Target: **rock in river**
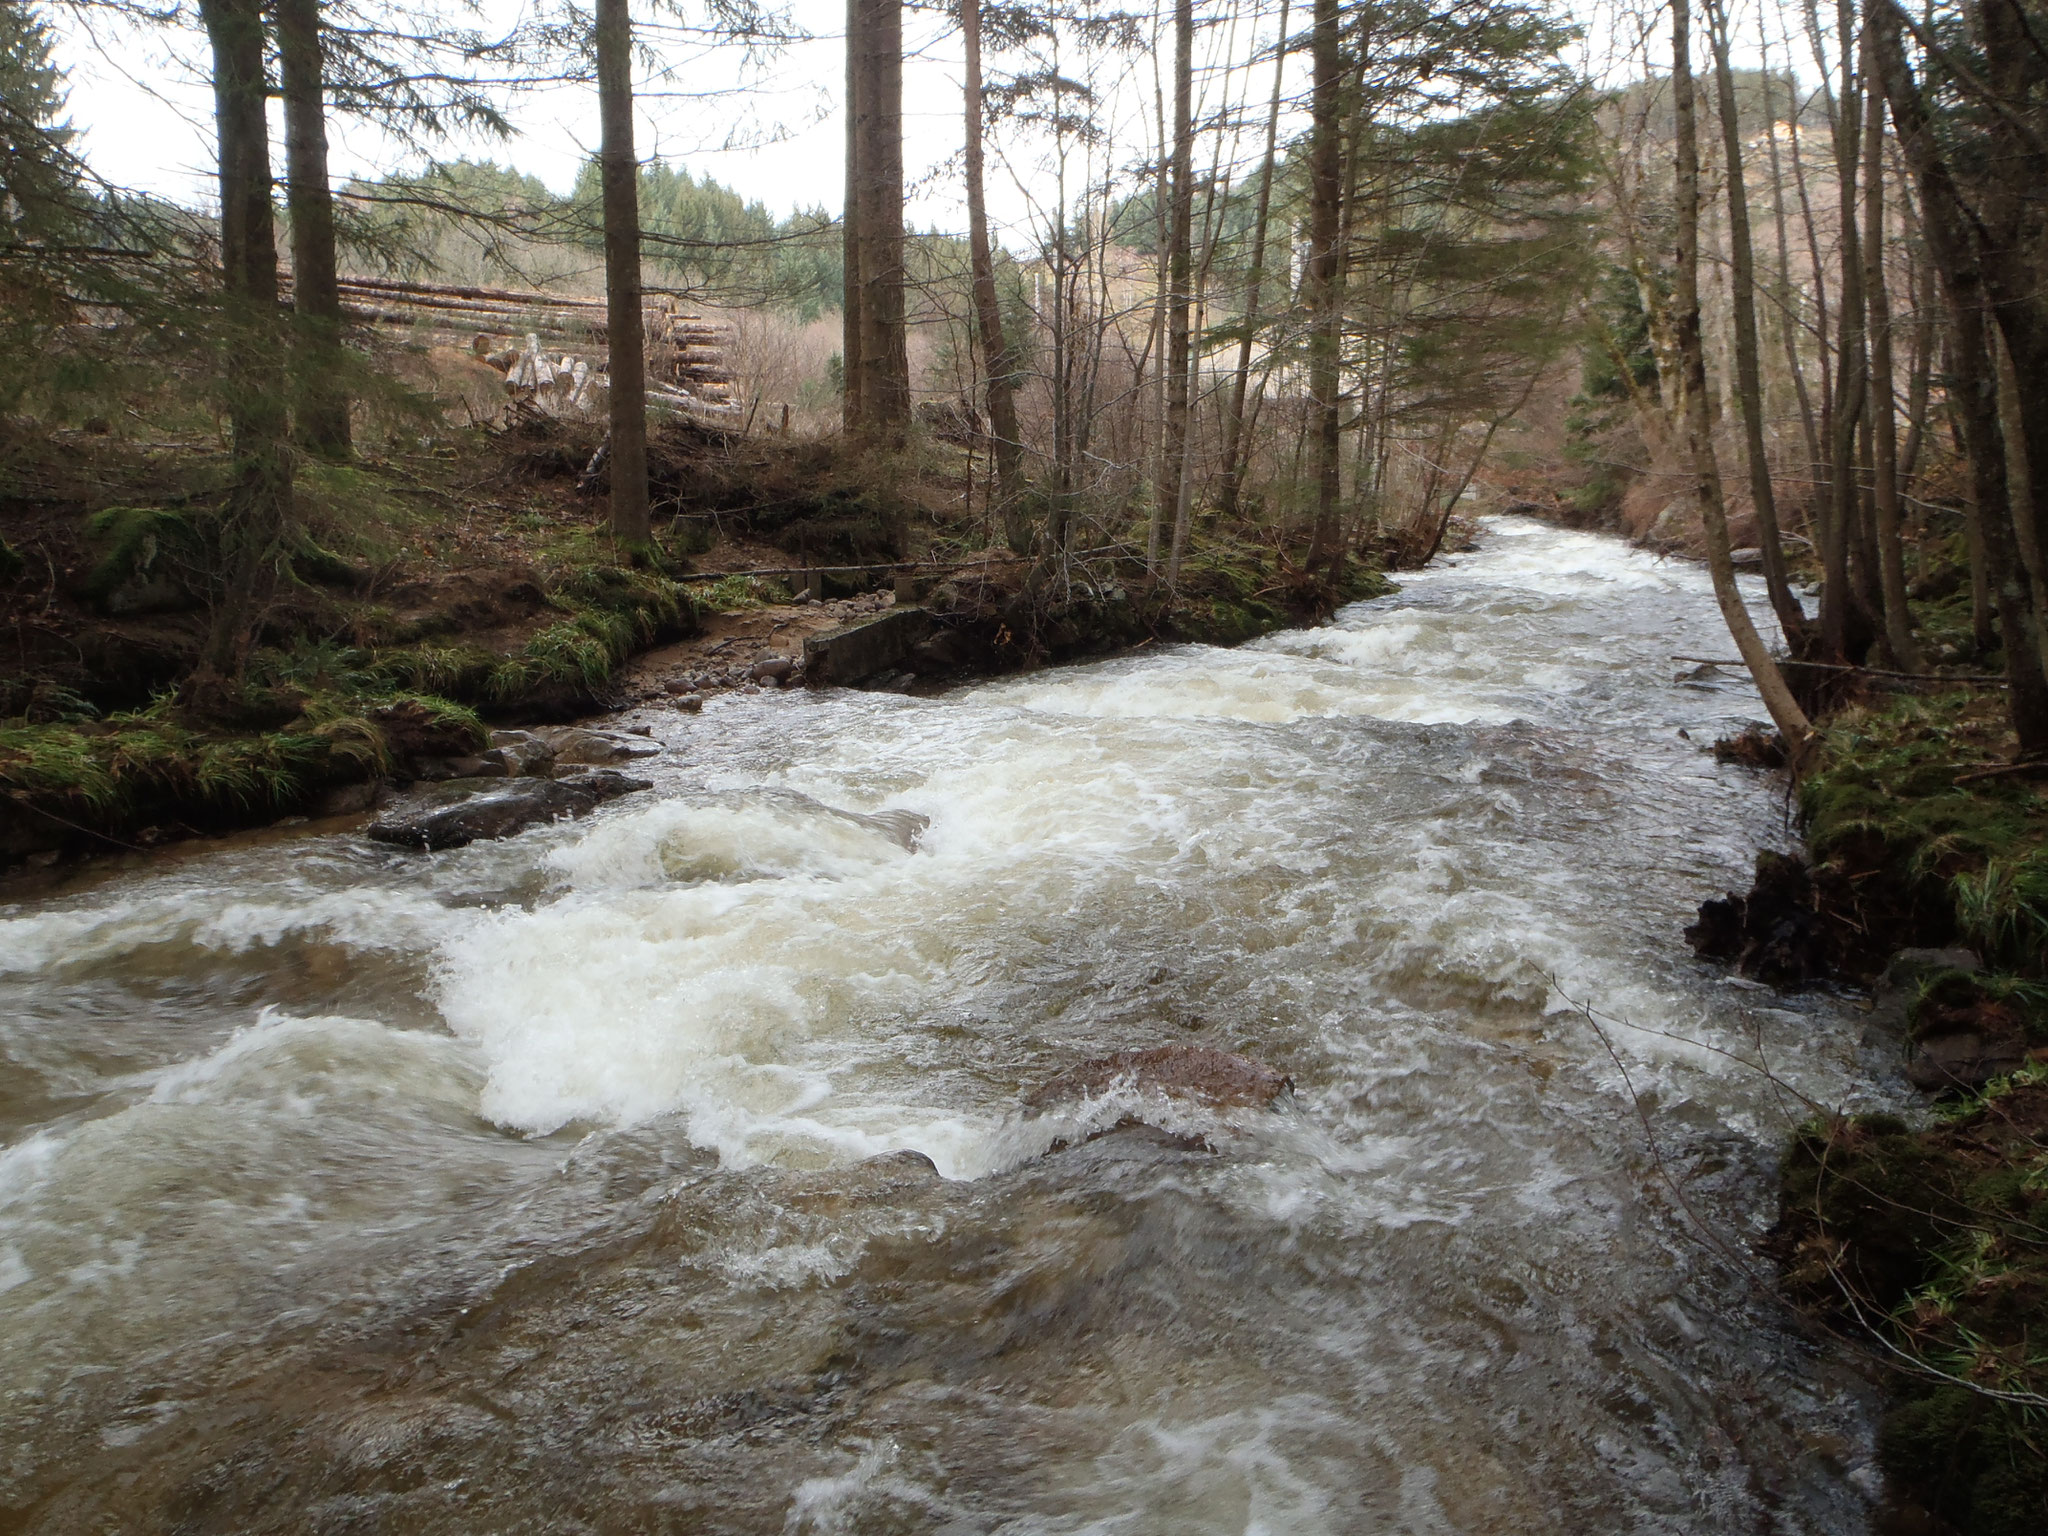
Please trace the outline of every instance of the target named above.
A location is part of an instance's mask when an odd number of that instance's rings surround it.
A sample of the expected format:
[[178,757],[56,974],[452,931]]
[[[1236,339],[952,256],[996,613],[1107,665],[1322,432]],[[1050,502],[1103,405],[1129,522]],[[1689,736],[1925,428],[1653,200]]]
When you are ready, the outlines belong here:
[[1141,1089],[1189,1099],[1214,1107],[1269,1107],[1292,1087],[1291,1079],[1273,1068],[1245,1056],[1212,1048],[1177,1045],[1119,1052],[1077,1066],[1035,1090],[1024,1101],[1028,1108],[1041,1110],[1057,1104],[1100,1095],[1122,1080]]
[[554,759],[558,763],[598,765],[660,754],[660,744],[639,736],[575,726],[543,727],[534,733],[553,749]]
[[368,835],[378,841],[429,851],[460,847],[477,840],[505,837],[539,823],[582,816],[607,799],[652,787],[650,781],[601,770],[567,779],[456,780],[443,785],[369,826]]

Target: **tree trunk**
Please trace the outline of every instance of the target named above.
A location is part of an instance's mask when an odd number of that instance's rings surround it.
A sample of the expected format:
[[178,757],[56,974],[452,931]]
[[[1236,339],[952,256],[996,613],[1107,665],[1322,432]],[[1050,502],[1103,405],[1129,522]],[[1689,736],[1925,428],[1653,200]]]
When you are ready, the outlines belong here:
[[[2042,548],[2028,518],[2017,510],[2035,504],[2034,479],[2022,412],[2027,391],[2004,337],[1995,335],[1995,361],[1998,373],[2000,426],[2006,452],[2009,499],[2016,510],[2014,520],[2015,543],[2028,574],[2035,613],[2048,620],[2048,551]],[[2048,650],[2044,650],[2043,665],[2048,668]]]
[[282,560],[292,510],[293,484],[280,317],[266,102],[264,23],[259,0],[201,0],[200,14],[211,44],[217,136],[223,292],[221,323],[222,383],[234,441],[234,479],[219,520],[216,552],[221,582],[187,698],[202,712],[219,709],[241,679],[259,616]]
[[1985,279],[1997,325],[2018,376],[2030,386],[2014,392],[2012,404],[2018,430],[2011,434],[2013,518],[2023,548],[2048,552],[2048,390],[2041,387],[2048,378],[2048,248],[2040,221],[2041,191],[2048,182],[2048,49],[2038,0],[1984,0],[1968,9],[1985,54],[1985,84],[1998,105],[1985,123],[1990,174],[1983,178],[1978,214],[1987,236],[1982,245]]
[[1811,755],[1813,731],[1751,619],[1736,582],[1719,470],[1714,452],[1698,292],[1700,181],[1696,114],[1689,46],[1689,0],[1673,0],[1673,101],[1676,144],[1676,228],[1673,309],[1675,340],[1685,381],[1685,426],[1713,586],[1725,622],[1787,747],[1795,774],[1802,770]]
[[862,0],[847,0],[846,73],[845,119],[846,123],[845,184],[842,218],[842,330],[841,365],[842,429],[849,438],[860,433],[862,421],[861,387],[865,371],[862,365],[861,301],[865,286],[862,269],[863,242],[859,215],[863,135],[866,110],[864,72],[861,66],[861,27],[867,11]]
[[1898,666],[1911,672],[1925,667],[1913,635],[1905,585],[1894,402],[1890,307],[1884,260],[1885,240],[1883,143],[1884,127],[1882,95],[1866,79],[1864,133],[1864,281],[1870,360],[1870,377],[1867,416],[1872,446],[1872,488],[1883,619],[1889,649]]
[[1276,161],[1278,123],[1288,51],[1286,31],[1291,0],[1282,0],[1276,49],[1274,79],[1254,223],[1252,259],[1245,292],[1242,335],[1224,423],[1223,464],[1219,497],[1221,512],[1227,519],[1238,516],[1245,461],[1249,456],[1245,418],[1251,359],[1261,303],[1270,223],[1271,197]]
[[628,546],[645,546],[651,539],[647,478],[646,380],[636,157],[633,144],[632,34],[627,0],[596,0],[595,27],[601,134],[600,161],[606,280],[610,435],[610,527],[615,539]]
[[324,61],[319,0],[276,0],[276,22],[286,144],[287,194],[293,277],[296,438],[302,447],[327,459],[348,459],[352,449],[349,404],[340,369],[343,320],[338,280],[334,212],[329,177],[324,101]]
[[1187,538],[1187,512],[1182,490],[1186,477],[1186,447],[1189,431],[1189,389],[1193,190],[1192,68],[1193,0],[1175,0],[1175,29],[1173,134],[1168,225],[1168,301],[1165,370],[1166,410],[1162,451],[1163,476],[1157,490],[1161,521],[1171,516],[1172,534],[1166,569],[1167,585],[1176,585]]
[[2041,661],[2041,628],[2014,536],[1998,410],[1990,315],[1973,225],[1936,140],[1900,40],[1901,17],[1890,0],[1871,0],[1867,21],[1873,58],[1905,158],[1919,190],[1923,228],[1942,287],[1951,329],[1949,396],[1969,463],[1984,561],[2004,641],[2010,714],[2022,756],[2048,755],[2048,683]]
[[[1779,327],[1789,375],[1800,412],[1801,426],[1809,466],[1819,462],[1820,452],[1814,410],[1799,350],[1797,314],[1797,290],[1792,280],[1789,257],[1788,223],[1785,206],[1783,177],[1771,98],[1769,56],[1766,50],[1763,89],[1777,263],[1775,286],[1778,297]],[[1796,110],[1796,86],[1793,101],[1787,103]]]
[[1764,407],[1757,338],[1754,255],[1737,104],[1729,58],[1726,17],[1718,0],[1707,1],[1725,158],[1732,279],[1732,301],[1737,388],[1751,488],[1769,597],[1789,646],[1796,655],[1802,646],[1806,624],[1804,610],[1790,589],[1763,426]]
[[1340,551],[1339,379],[1342,313],[1342,252],[1339,247],[1342,194],[1342,116],[1339,0],[1315,0],[1312,39],[1309,248],[1303,282],[1311,326],[1308,343],[1312,457],[1316,494],[1308,563],[1310,570],[1336,567]]
[[902,53],[900,0],[854,0],[848,29],[855,98],[852,234],[857,250],[859,344],[856,365],[859,373],[857,430],[869,443],[890,448],[901,444],[910,420],[910,387],[905,323],[906,283],[902,154]]
[[986,397],[1006,541],[1014,552],[1023,553],[1029,546],[1029,528],[1023,514],[1022,448],[1014,399],[1015,358],[1004,337],[985,208],[981,40],[981,0],[959,0],[965,56],[965,179],[974,305],[986,377]]
[[1906,409],[1907,433],[1898,468],[1901,491],[1914,482],[1925,437],[1925,422],[1929,408],[1935,328],[1932,312],[1935,302],[1932,275],[1909,196],[1901,198],[1909,262],[1909,292],[1913,315],[1911,356],[1909,364]]
[[1160,490],[1167,480],[1167,371],[1165,362],[1167,317],[1171,294],[1169,272],[1172,243],[1169,234],[1169,177],[1171,154],[1163,85],[1158,74],[1158,37],[1156,17],[1153,30],[1154,116],[1158,150],[1154,178],[1155,293],[1146,350],[1153,360],[1152,406],[1155,429],[1154,495],[1148,518],[1146,565],[1148,578],[1156,578],[1159,571],[1159,550],[1164,508]]
[[[1829,660],[1861,662],[1879,606],[1865,599],[1875,596],[1874,573],[1864,572],[1862,560],[1851,560],[1860,550],[1861,512],[1856,455],[1857,435],[1866,407],[1867,374],[1862,269],[1857,203],[1860,135],[1852,67],[1845,52],[1842,63],[1844,89],[1839,103],[1831,103],[1840,232],[1840,277],[1829,473],[1829,503],[1823,531],[1824,586],[1821,604],[1823,643]],[[1837,0],[1838,13],[1847,0]]]

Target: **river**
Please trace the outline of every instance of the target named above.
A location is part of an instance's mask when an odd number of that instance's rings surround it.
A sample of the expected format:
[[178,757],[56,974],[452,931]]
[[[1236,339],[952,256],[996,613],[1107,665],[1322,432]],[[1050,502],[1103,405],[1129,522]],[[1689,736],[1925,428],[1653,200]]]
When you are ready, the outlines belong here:
[[[41,1531],[1248,1533],[1864,1531],[1872,1520],[1871,1388],[1772,1307],[1748,1248],[1773,1217],[1772,1160],[1800,1104],[1854,1100],[1865,1068],[1854,1009],[1825,995],[1779,996],[1694,963],[1679,934],[1697,902],[1744,880],[1756,847],[1788,845],[1782,787],[1701,750],[1761,706],[1738,676],[1685,679],[1673,654],[1729,654],[1704,573],[1592,535],[1495,518],[1475,551],[1404,578],[1401,592],[1236,650],[1179,646],[917,698],[845,692],[721,697],[697,717],[654,710],[656,787],[582,822],[427,857],[344,833],[256,835],[78,873],[0,918],[0,1528]],[[1091,1056],[1177,1042],[1246,1052],[1293,1077],[1280,1110],[1210,1111],[1129,1091],[1028,1117],[1028,1092]]]

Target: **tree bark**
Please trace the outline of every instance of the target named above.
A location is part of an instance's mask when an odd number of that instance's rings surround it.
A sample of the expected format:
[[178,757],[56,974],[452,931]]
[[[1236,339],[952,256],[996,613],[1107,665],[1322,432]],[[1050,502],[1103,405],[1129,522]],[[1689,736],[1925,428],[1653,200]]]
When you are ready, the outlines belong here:
[[1691,62],[1689,0],[1673,0],[1673,100],[1676,147],[1676,226],[1673,309],[1674,336],[1685,383],[1685,423],[1694,483],[1705,532],[1710,572],[1718,604],[1737,647],[1786,745],[1796,775],[1811,757],[1813,731],[1751,619],[1736,580],[1719,471],[1714,452],[1698,290],[1700,182],[1695,96]]
[[324,107],[325,72],[319,0],[276,0],[276,25],[286,144],[287,196],[293,276],[294,358],[297,441],[309,451],[328,459],[346,459],[352,451],[349,401],[340,370],[343,325]]
[[1172,533],[1166,568],[1167,585],[1176,585],[1187,539],[1187,509],[1183,489],[1187,468],[1185,451],[1189,434],[1193,187],[1192,70],[1193,0],[1175,0],[1173,139],[1169,189],[1167,351],[1165,362],[1166,409],[1162,453],[1163,476],[1157,490],[1161,521],[1171,518]]
[[646,379],[642,301],[638,169],[633,140],[632,36],[628,0],[596,0],[595,29],[601,129],[600,162],[606,281],[610,436],[610,524],[613,537],[627,546],[645,546],[651,539],[647,481]]
[[1274,79],[1254,223],[1252,259],[1246,287],[1238,356],[1224,422],[1223,465],[1219,494],[1220,510],[1227,519],[1238,516],[1245,462],[1249,455],[1245,417],[1251,359],[1264,283],[1277,145],[1278,119],[1282,101],[1285,65],[1289,50],[1286,30],[1290,12],[1290,0],[1282,0],[1275,60]]
[[846,126],[845,185],[842,218],[842,330],[841,364],[842,430],[849,438],[860,433],[862,421],[862,347],[861,302],[865,287],[862,269],[863,241],[860,219],[863,134],[866,114],[865,73],[861,65],[861,30],[867,12],[862,0],[847,0],[846,75],[845,122]]
[[1005,538],[1011,549],[1020,554],[1028,549],[1030,535],[1023,508],[1022,447],[1014,398],[1015,357],[1004,336],[985,207],[981,38],[981,0],[959,0],[965,57],[965,179],[974,306],[986,377],[985,389]]
[[[1797,292],[1791,276],[1787,219],[1784,197],[1784,184],[1770,89],[1771,78],[1767,41],[1763,85],[1777,265],[1775,280],[1780,333],[1788,372],[1800,413],[1802,433],[1809,466],[1820,462],[1819,442],[1811,396],[1800,355],[1796,306]],[[1789,104],[1796,114],[1796,87],[1792,87]],[[1795,136],[1792,152],[1798,153]]]
[[1339,379],[1342,314],[1342,252],[1339,247],[1342,194],[1342,84],[1339,0],[1315,0],[1311,47],[1311,90],[1309,250],[1303,279],[1309,315],[1309,399],[1315,502],[1308,568],[1336,568],[1340,555]]
[[[1830,99],[1840,232],[1840,277],[1830,450],[1828,514],[1823,525],[1824,584],[1821,602],[1823,645],[1831,661],[1860,661],[1879,606],[1864,599],[1875,594],[1874,573],[1869,573],[1869,594],[1865,594],[1861,560],[1852,576],[1852,554],[1858,550],[1861,515],[1856,455],[1857,435],[1866,407],[1867,361],[1859,222],[1856,211],[1860,136],[1852,67],[1846,51],[1842,59],[1844,89],[1839,104]],[[1838,15],[1848,0],[1837,0]]]
[[1763,397],[1756,319],[1754,254],[1737,104],[1730,64],[1726,17],[1719,0],[1707,0],[1726,168],[1736,380],[1751,490],[1770,601],[1790,649],[1797,655],[1804,639],[1806,623],[1803,607],[1790,589],[1763,426]]
[[1922,671],[1925,665],[1912,634],[1904,573],[1893,378],[1892,325],[1885,267],[1884,137],[1883,96],[1866,81],[1864,131],[1864,279],[1870,370],[1867,417],[1872,445],[1872,488],[1883,619],[1888,646],[1899,668]]
[[1902,209],[1909,262],[1909,294],[1913,317],[1906,407],[1907,433],[1898,468],[1901,490],[1914,482],[1925,437],[1925,423],[1929,407],[1935,327],[1932,312],[1935,302],[1931,272],[1910,198],[1902,195]]
[[901,444],[910,420],[910,388],[905,320],[906,258],[903,220],[901,0],[851,0],[849,39],[854,86],[852,242],[857,246],[859,356],[848,366],[859,373],[856,430],[872,446],[893,447]]
[[1905,158],[1919,191],[1923,230],[1939,277],[1950,322],[1949,397],[1969,464],[1985,565],[2004,643],[2010,715],[2022,756],[2048,755],[2048,683],[2041,661],[2041,626],[2019,558],[2010,509],[1992,349],[1992,323],[1973,223],[1939,147],[1900,40],[1901,16],[1890,0],[1870,0],[1867,18],[1873,59]]
[[221,326],[222,383],[235,446],[233,481],[218,523],[216,550],[220,584],[187,698],[202,712],[218,709],[240,681],[260,615],[282,561],[294,496],[283,356],[266,103],[264,23],[259,0],[201,0],[200,13],[211,46],[217,139],[223,291]]

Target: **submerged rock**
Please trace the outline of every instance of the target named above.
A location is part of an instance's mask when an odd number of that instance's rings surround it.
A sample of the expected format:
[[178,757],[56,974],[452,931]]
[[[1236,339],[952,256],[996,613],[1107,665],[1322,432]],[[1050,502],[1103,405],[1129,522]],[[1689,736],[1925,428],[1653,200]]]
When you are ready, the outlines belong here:
[[580,774],[570,779],[456,780],[369,826],[368,835],[377,841],[429,851],[460,847],[474,841],[505,837],[540,823],[583,816],[607,800],[652,787],[651,782],[608,771]]
[[1102,1094],[1123,1081],[1139,1089],[1192,1100],[1217,1108],[1246,1107],[1267,1108],[1293,1087],[1291,1079],[1270,1066],[1241,1055],[1207,1047],[1172,1045],[1148,1049],[1123,1051],[1076,1066],[1032,1092],[1024,1101],[1027,1108],[1037,1110]]

